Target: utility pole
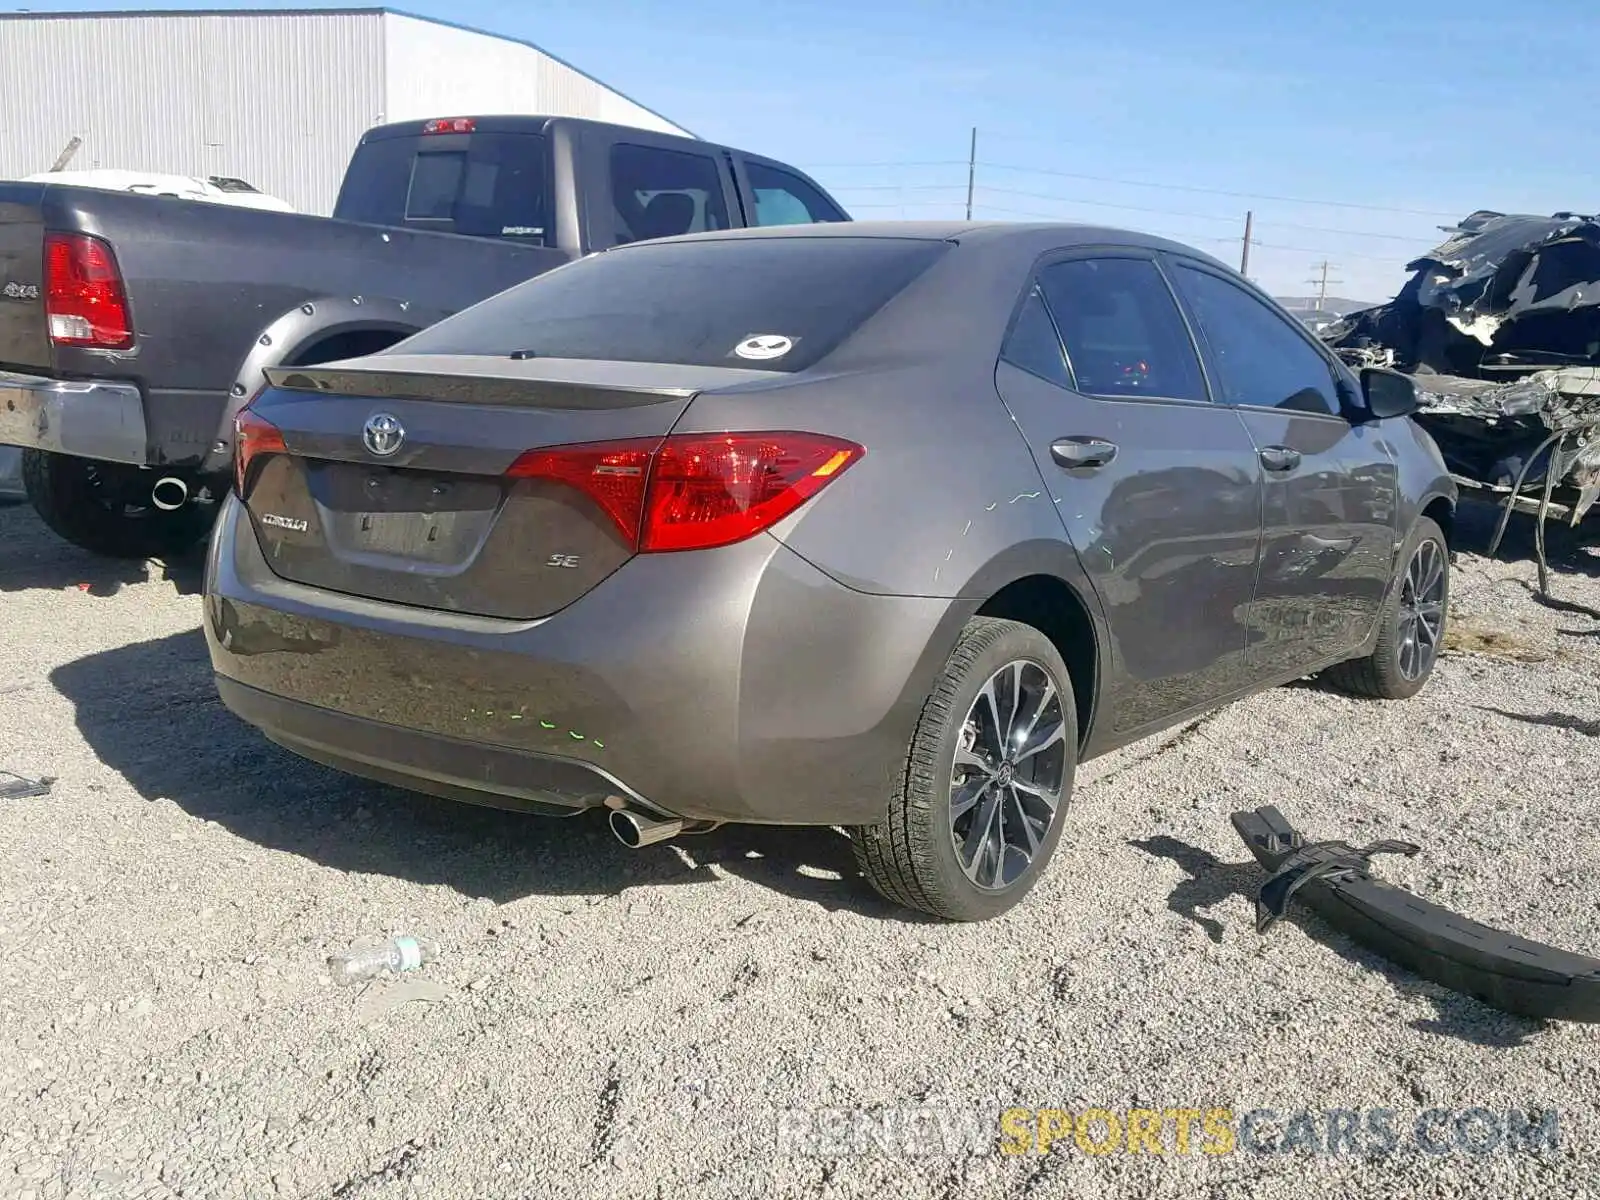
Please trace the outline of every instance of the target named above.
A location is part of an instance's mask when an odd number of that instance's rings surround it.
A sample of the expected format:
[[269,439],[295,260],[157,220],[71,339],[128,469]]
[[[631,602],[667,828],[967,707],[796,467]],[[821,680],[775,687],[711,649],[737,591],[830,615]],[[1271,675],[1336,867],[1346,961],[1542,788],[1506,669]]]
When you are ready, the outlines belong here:
[[1306,281],[1318,285],[1318,293],[1314,309],[1319,312],[1323,309],[1327,294],[1327,289],[1330,282],[1337,284],[1344,282],[1340,280],[1329,280],[1328,272],[1332,264],[1325,260],[1320,265],[1319,277]]
[[1252,237],[1253,211],[1246,212],[1240,271],[1241,274],[1248,278],[1249,255]]
[[977,127],[972,127],[969,154],[969,172],[966,203],[966,218],[969,222],[972,218],[974,194],[977,132]]

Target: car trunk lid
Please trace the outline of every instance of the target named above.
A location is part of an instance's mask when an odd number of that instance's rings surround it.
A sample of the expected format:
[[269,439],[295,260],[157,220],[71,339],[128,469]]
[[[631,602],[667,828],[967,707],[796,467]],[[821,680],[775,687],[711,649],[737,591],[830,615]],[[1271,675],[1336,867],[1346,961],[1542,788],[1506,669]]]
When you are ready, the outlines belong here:
[[[269,421],[281,443],[247,461],[241,492],[271,569],[284,579],[374,600],[499,618],[536,619],[560,609],[593,588],[636,552],[626,513],[608,502],[607,479],[626,486],[700,390],[767,376],[760,371],[597,361],[384,355],[384,367],[335,365],[268,370],[269,388],[248,408],[246,419]],[[604,442],[606,451],[576,449]],[[260,438],[246,428],[241,442]]]

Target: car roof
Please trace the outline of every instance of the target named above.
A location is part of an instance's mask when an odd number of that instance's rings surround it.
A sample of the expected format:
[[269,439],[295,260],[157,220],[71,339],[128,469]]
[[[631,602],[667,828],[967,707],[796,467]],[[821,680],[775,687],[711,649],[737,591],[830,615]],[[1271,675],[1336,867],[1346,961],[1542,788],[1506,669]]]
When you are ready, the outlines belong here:
[[1031,255],[1074,246],[1121,247],[1182,253],[1224,267],[1218,259],[1192,246],[1174,240],[1114,226],[1060,222],[1026,222],[937,220],[853,220],[843,222],[747,227],[687,234],[616,247],[616,251],[643,244],[686,243],[732,240],[762,240],[804,238],[902,239],[957,242],[974,246],[983,245]]

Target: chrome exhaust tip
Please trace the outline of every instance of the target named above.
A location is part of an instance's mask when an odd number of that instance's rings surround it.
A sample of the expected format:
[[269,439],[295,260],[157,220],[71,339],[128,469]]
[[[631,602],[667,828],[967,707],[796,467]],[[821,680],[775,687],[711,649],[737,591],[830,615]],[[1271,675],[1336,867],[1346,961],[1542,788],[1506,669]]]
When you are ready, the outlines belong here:
[[168,476],[157,481],[152,488],[151,499],[155,507],[163,511],[174,511],[182,507],[187,502],[189,493],[188,485],[181,478]]
[[659,820],[630,809],[612,809],[608,819],[611,830],[621,843],[632,849],[637,849],[671,839],[684,830],[685,822],[679,819]]

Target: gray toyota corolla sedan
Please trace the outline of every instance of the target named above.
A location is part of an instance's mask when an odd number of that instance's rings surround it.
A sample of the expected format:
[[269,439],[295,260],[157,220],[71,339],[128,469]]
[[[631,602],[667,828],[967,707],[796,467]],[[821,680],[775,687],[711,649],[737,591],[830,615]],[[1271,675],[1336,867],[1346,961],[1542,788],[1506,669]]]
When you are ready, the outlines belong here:
[[1061,225],[855,223],[711,233],[632,245],[580,260],[497,295],[379,354],[329,365],[277,369],[237,422],[237,478],[209,548],[204,621],[222,700],[291,751],[352,773],[460,800],[557,814],[605,806],[618,837],[634,847],[731,821],[850,826],[865,877],[890,899],[949,919],[986,919],[1018,903],[1045,867],[1066,823],[1076,764],[1236,698],[1313,673],[1356,694],[1398,700],[1424,686],[1443,638],[1455,489],[1434,444],[1409,418],[1416,396],[1404,375],[1347,369],[1277,305],[1227,267],[1184,246],[1129,232]]

